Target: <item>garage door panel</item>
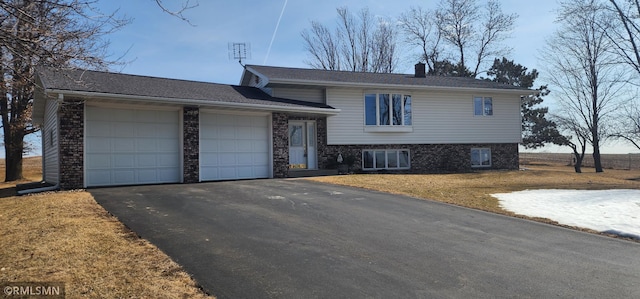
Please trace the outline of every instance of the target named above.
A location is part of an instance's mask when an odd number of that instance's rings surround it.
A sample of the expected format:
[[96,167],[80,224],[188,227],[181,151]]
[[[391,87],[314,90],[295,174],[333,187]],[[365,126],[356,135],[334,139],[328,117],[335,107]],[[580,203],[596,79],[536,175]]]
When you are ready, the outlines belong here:
[[253,152],[254,150],[253,146],[253,142],[250,140],[238,140],[237,143],[237,151],[240,152]]
[[252,140],[251,145],[251,147],[252,151],[257,152],[261,152],[266,148],[268,148],[269,144],[266,140]]
[[135,170],[133,169],[129,169],[125,170],[114,170],[112,174],[112,181],[116,184],[127,184],[128,182],[135,181]]
[[236,138],[239,139],[252,139],[254,138],[253,134],[253,130],[252,127],[248,126],[249,127],[237,127],[236,130]]
[[200,130],[201,143],[203,140],[207,141],[215,138],[219,138],[219,134],[217,128],[213,127],[211,126],[213,125],[207,125],[200,123],[201,127],[206,128],[210,128],[206,130]]
[[111,171],[109,170],[96,170],[89,172],[87,175],[87,179],[92,182],[95,182],[97,186],[98,185],[105,185],[110,183],[111,181]]
[[136,165],[135,163],[136,168],[145,168],[154,167],[158,166],[157,160],[155,155],[139,154],[137,154],[136,157]]
[[158,152],[173,153],[175,152],[175,140],[171,139],[166,139],[162,138],[164,139],[156,139],[157,146],[157,150]]
[[208,166],[218,166],[218,154],[216,153],[203,153],[201,152],[200,154],[201,168]]
[[200,144],[200,148],[204,150],[204,149],[208,150],[204,152],[214,151],[218,151],[219,150],[218,146],[219,142],[218,140],[208,139],[204,139],[204,137],[201,137]]
[[86,167],[92,169],[107,168],[111,167],[111,155],[109,154],[87,154],[86,157]]
[[94,107],[87,107],[86,122],[87,127],[85,173],[87,186],[125,185],[174,182],[180,182],[180,152],[179,115],[178,111],[163,111]]
[[99,153],[104,152],[110,152],[111,145],[111,141],[108,139],[91,139],[87,138],[86,143],[86,148],[87,152]]
[[236,140],[232,139],[224,138],[226,139],[221,139],[219,140],[218,151],[221,152],[234,152],[238,150],[238,147],[236,143]]
[[109,122],[103,121],[91,121],[88,125],[86,131],[87,136],[92,136],[107,137],[111,136],[111,125]]
[[160,170],[159,168],[157,175],[158,175],[158,179],[162,182],[174,182],[180,179],[177,175],[177,171],[176,173],[177,168],[161,168]]
[[236,154],[234,153],[218,153],[218,159],[219,165],[224,166],[235,165],[237,164],[236,159]]
[[262,166],[266,167],[269,163],[269,160],[267,156],[261,155],[253,155],[253,165]]
[[[136,149],[136,139],[128,138],[111,138],[112,149],[110,149],[114,152],[134,152]],[[105,139],[102,140],[106,140],[106,137]]]
[[236,136],[235,127],[227,126],[223,126],[225,127],[219,127],[219,137],[217,138],[224,139],[235,140],[236,138]]
[[127,109],[119,109],[99,108],[95,108],[95,110],[94,110],[98,115],[101,111],[108,110],[112,112],[111,117],[106,119],[107,120],[111,122],[128,122],[134,119],[136,119],[135,110]]
[[135,137],[135,133],[131,128],[135,123],[130,122],[114,123],[112,122],[108,124],[111,126],[113,132],[117,132],[118,136],[124,137],[128,138]]
[[139,124],[135,124],[135,136],[137,137],[148,138],[152,138],[156,137],[157,133],[158,130],[156,125],[155,124],[143,123],[137,123]]
[[160,167],[169,167],[178,168],[179,166],[179,160],[175,159],[173,154],[171,153],[162,153],[156,155],[157,161],[157,166]]
[[270,173],[269,149],[270,145],[269,138],[268,116],[260,116],[218,114],[205,112],[200,114],[200,162],[201,168],[200,172],[201,180],[215,180],[261,178],[269,177]]
[[139,169],[137,172],[138,177],[138,181],[142,183],[150,183],[159,182],[158,178],[157,177],[157,171],[159,170],[153,169]]
[[113,163],[111,166],[114,168],[132,168],[136,167],[135,157],[130,154],[115,154],[111,157],[113,157]]

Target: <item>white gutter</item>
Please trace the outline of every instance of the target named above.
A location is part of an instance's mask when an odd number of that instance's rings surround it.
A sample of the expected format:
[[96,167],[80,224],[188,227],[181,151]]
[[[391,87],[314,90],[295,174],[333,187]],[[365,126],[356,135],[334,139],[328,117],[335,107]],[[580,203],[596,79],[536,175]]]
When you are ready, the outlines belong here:
[[315,113],[327,115],[335,115],[339,113],[340,109],[319,108],[311,107],[291,107],[259,104],[241,103],[228,102],[205,100],[172,98],[165,98],[148,96],[128,95],[105,93],[95,92],[77,91],[53,89],[48,89],[44,92],[70,95],[74,95],[86,97],[96,97],[132,101],[176,104],[183,105],[189,105],[211,107],[245,109],[252,109],[283,112],[300,112]]
[[43,192],[56,190],[59,189],[59,183],[55,184],[57,185],[51,186],[43,187],[32,189],[22,190],[17,192],[19,196],[20,195],[24,195],[27,194]]

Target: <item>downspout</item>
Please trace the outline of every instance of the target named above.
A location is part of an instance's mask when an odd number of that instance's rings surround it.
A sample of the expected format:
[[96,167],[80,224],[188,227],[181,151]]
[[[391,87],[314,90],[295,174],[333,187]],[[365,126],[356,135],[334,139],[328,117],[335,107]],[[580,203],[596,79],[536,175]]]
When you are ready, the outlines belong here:
[[17,192],[18,195],[22,195],[34,193],[44,192],[49,191],[53,191],[59,189],[59,182],[57,185],[44,187],[32,189],[22,190]]

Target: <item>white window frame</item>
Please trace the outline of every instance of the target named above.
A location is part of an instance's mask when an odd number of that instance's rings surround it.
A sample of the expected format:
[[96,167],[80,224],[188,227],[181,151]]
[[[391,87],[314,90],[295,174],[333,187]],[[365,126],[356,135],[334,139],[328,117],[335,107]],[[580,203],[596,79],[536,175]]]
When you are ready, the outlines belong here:
[[[471,163],[471,167],[474,168],[488,168],[492,167],[492,156],[491,149],[489,148],[472,148],[470,152]],[[473,157],[474,155],[474,151],[477,151],[479,155],[480,159],[480,164],[476,165],[474,165],[474,161]],[[485,155],[488,155],[488,164],[483,164],[483,159],[481,158]]]
[[[405,100],[408,96],[411,100],[411,112],[413,109],[413,98],[412,94],[403,92],[377,91],[372,91],[363,93],[364,121],[365,128],[369,127],[388,128],[392,127],[401,128],[411,128],[413,123],[413,119],[412,115],[408,115],[411,117],[410,124],[406,124],[405,119],[407,112],[405,108]],[[389,124],[380,124],[380,95],[389,95]],[[366,95],[372,95],[375,94],[376,124],[367,124],[367,110]],[[393,125],[393,95],[400,95],[402,103],[401,107],[402,111],[401,120],[402,123],[399,125]]]
[[[411,155],[409,149],[364,149],[362,152],[362,169],[365,170],[405,170],[411,168]],[[384,167],[376,167],[377,162],[376,159],[376,152],[384,152],[385,160]],[[365,167],[365,152],[372,152],[373,161],[372,164],[373,167],[368,167],[370,168]],[[389,152],[396,152],[396,159],[397,167],[389,167],[389,162],[388,158]],[[400,152],[407,152],[407,166],[404,167],[400,167]]]
[[[494,114],[494,110],[493,99],[492,97],[474,96],[473,99],[473,110],[474,116],[480,117],[485,116],[493,116]],[[477,100],[480,99],[481,101],[481,114],[478,114],[476,110],[476,100]],[[490,103],[491,108],[490,113],[487,113],[487,110],[486,101],[489,100],[491,104]]]

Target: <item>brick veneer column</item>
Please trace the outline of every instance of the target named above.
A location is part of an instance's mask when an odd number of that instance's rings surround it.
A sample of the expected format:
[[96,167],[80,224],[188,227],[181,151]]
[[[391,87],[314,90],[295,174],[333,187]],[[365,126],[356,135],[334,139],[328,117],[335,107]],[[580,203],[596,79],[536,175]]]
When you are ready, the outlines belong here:
[[84,101],[73,99],[65,99],[60,105],[58,110],[59,120],[59,167],[60,175],[59,180],[61,190],[79,189],[84,187],[84,154]]
[[272,115],[273,148],[273,176],[276,178],[283,178],[288,176],[289,158],[288,122],[288,115],[283,113],[278,113],[274,112]]
[[194,183],[199,182],[199,107],[184,107],[183,110],[183,179],[184,183]]

